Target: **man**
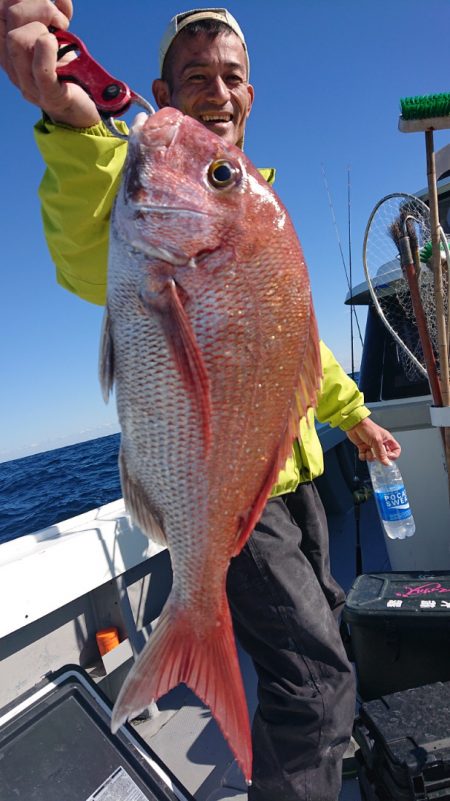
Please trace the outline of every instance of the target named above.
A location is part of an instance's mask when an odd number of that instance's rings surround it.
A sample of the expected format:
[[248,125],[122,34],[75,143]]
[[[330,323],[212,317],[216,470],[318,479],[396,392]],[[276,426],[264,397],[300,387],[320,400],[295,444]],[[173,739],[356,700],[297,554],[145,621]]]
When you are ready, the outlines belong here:
[[[301,421],[300,436],[279,478],[259,523],[240,555],[231,562],[227,587],[236,633],[255,663],[259,682],[259,705],[253,724],[254,770],[250,801],[336,801],[340,791],[342,758],[351,734],[355,700],[353,675],[342,644],[337,623],[345,596],[329,572],[328,537],[325,515],[312,479],[323,471],[323,457],[310,410],[309,421]],[[45,0],[0,0],[0,61],[26,98],[46,111],[36,130],[36,139],[48,168],[41,187],[45,231],[61,284],[91,302],[105,302],[108,219],[126,151],[126,143],[111,136],[101,121],[94,105],[79,86],[58,83],[55,71],[57,45],[47,26],[66,28],[72,13],[71,0],[58,0],[56,6]],[[235,19],[224,9],[200,9],[174,17],[163,39],[160,52],[161,76],[152,83],[157,106],[173,105],[228,141],[242,147],[246,123],[255,93],[249,82],[249,61],[244,36]],[[395,438],[372,422],[356,386],[346,375],[326,346],[321,342],[323,378],[316,416],[344,429],[363,459],[376,457],[385,463],[401,453]]]

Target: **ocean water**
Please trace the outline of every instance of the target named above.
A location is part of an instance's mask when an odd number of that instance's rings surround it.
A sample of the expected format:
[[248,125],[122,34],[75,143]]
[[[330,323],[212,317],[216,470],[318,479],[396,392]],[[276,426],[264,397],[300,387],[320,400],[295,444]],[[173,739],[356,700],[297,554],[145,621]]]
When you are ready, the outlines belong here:
[[6,462],[0,464],[0,543],[34,532],[117,499],[122,496],[118,467],[119,433],[104,437]]

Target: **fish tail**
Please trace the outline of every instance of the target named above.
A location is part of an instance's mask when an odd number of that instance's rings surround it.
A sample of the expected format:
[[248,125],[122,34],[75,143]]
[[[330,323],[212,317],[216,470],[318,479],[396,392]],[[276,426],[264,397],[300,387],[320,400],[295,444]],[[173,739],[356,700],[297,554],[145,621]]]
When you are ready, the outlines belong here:
[[246,700],[239,665],[228,603],[224,592],[220,610],[215,626],[202,635],[196,627],[188,610],[181,610],[169,601],[160,617],[154,632],[125,680],[114,707],[111,725],[113,733],[127,720],[136,716],[147,706],[183,681],[209,707],[232,751],[247,781],[251,779],[252,754],[250,727]]

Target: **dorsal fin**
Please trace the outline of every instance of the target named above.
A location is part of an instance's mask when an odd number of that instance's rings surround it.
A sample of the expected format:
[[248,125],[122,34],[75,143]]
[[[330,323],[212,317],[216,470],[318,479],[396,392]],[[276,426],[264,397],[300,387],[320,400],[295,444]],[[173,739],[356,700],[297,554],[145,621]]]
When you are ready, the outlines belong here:
[[300,421],[306,414],[309,407],[317,405],[317,394],[322,376],[322,372],[318,331],[314,310],[311,300],[308,338],[303,358],[302,371],[298,388],[292,400],[292,405],[285,431],[270,465],[255,502],[245,518],[238,534],[234,555],[238,554],[249,537],[260,517],[272,489],[276,482],[279,472],[284,466],[291,451],[294,440],[298,438]]

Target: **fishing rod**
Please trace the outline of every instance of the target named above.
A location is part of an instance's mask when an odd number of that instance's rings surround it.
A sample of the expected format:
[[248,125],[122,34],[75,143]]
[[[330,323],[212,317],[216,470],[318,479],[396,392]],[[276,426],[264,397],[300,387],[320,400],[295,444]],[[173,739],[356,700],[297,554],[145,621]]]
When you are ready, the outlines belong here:
[[[350,317],[351,321],[351,333],[352,339],[351,346],[353,350],[353,316],[357,326],[361,347],[363,344],[363,339],[355,307],[351,301],[352,299],[352,290],[351,279],[347,267],[335,214],[333,202],[326,175],[324,166],[322,162],[321,167],[325,189],[327,196],[333,224],[343,267],[350,296],[350,307],[351,313]],[[351,239],[349,239],[349,250],[351,253]],[[351,264],[351,255],[350,258],[350,266]],[[349,198],[347,203],[350,203]]]
[[[350,313],[351,363],[351,376],[353,380],[355,374],[354,363],[354,336],[353,319],[356,323],[361,346],[364,346],[358,318],[353,301],[352,248],[351,225],[351,196],[350,167],[348,167],[347,188],[348,232],[348,252],[349,270],[347,267],[341,242],[332,199],[323,163],[322,172],[333,223],[349,292]],[[351,491],[354,509],[355,527],[355,571],[357,576],[361,575],[363,571],[361,536],[361,505],[367,501],[372,495],[371,489],[361,477],[360,470],[361,466],[358,462],[356,448],[353,452],[353,475],[351,481]],[[350,645],[345,633],[341,627],[341,632],[346,648],[349,649]]]

